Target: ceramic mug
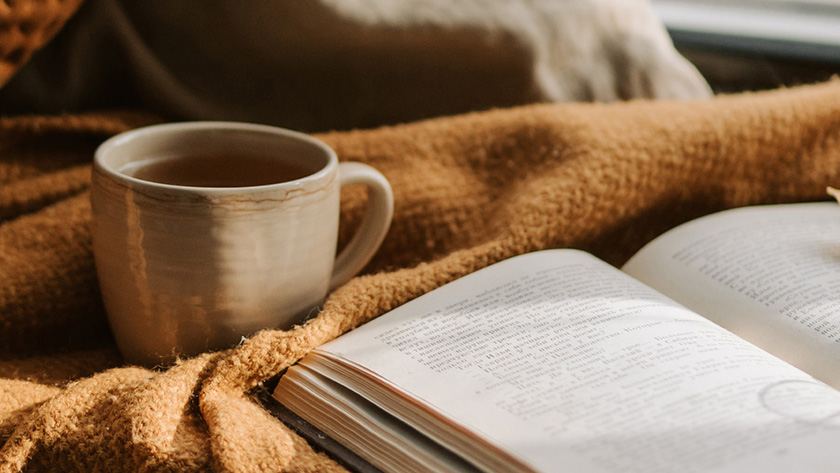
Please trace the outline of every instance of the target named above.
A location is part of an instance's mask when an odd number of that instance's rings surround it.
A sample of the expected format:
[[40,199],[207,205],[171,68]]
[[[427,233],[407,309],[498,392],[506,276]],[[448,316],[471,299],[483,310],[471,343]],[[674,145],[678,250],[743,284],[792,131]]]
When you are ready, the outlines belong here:
[[[369,261],[385,237],[392,217],[393,203],[391,188],[381,173],[362,163],[339,163],[334,151],[324,143],[308,135],[270,126],[224,122],[196,122],[158,125],[132,130],[109,139],[96,150],[92,178],[93,247],[103,300],[117,344],[127,362],[152,365],[236,344],[244,337],[264,328],[288,328],[316,312],[329,290],[349,280]],[[336,258],[340,187],[359,183],[368,187],[368,206],[358,232]]]

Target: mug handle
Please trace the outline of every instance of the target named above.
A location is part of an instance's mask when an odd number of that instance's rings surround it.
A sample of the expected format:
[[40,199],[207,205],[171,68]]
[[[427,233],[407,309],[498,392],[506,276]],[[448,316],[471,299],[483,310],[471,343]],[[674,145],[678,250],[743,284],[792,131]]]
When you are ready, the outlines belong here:
[[328,289],[332,290],[345,283],[359,272],[371,259],[384,239],[391,223],[393,212],[393,196],[391,186],[385,177],[378,171],[372,167],[362,163],[354,162],[345,162],[339,164],[338,170],[340,187],[353,184],[362,184],[368,187],[368,200],[367,207],[359,228],[348,244],[337,256]]

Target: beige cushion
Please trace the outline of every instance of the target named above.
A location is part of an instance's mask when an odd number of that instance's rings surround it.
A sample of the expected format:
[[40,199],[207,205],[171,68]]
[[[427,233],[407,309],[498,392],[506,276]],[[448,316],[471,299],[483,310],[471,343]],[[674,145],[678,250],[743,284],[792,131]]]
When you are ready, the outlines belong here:
[[[536,102],[599,101],[639,98],[686,99],[710,96],[710,89],[696,69],[678,54],[647,0],[414,0],[406,3],[389,0],[270,0],[248,2],[247,8],[233,0],[149,1],[102,0],[86,5],[80,15],[91,17],[74,22],[75,30],[61,36],[61,46],[70,58],[65,73],[53,71],[58,65],[40,65],[39,75],[66,75],[75,79],[35,90],[33,85],[50,83],[31,76],[14,94],[15,99],[32,95],[32,101],[52,101],[65,110],[103,93],[102,78],[108,69],[127,68],[145,107],[181,119],[230,119],[270,123],[307,131],[368,127],[477,110]],[[111,50],[117,46],[124,52],[116,56]]]

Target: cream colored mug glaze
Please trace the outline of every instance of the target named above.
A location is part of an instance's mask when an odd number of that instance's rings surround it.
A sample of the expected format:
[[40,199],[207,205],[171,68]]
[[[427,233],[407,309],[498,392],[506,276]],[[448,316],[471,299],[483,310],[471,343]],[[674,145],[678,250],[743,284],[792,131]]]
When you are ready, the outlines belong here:
[[[394,203],[388,181],[375,169],[360,163],[339,163],[335,154],[327,145],[307,135],[269,126],[222,122],[196,122],[152,126],[126,132],[103,143],[95,154],[92,192],[94,253],[105,307],[118,345],[127,362],[151,365],[171,362],[174,358],[235,345],[244,337],[264,328],[289,328],[315,312],[330,288],[336,287],[355,275],[370,259],[387,233]],[[158,183],[133,178],[126,170],[142,159],[179,155],[211,155],[216,154],[269,157],[280,160],[291,160],[312,170],[306,177],[274,184],[245,187],[195,187]],[[368,186],[369,206],[359,230],[343,252],[336,258],[340,186],[360,183]]]

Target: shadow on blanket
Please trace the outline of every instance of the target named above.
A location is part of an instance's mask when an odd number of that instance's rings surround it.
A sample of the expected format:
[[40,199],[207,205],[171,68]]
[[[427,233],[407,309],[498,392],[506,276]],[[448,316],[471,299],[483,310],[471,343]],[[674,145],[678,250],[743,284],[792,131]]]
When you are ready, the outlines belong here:
[[[143,469],[328,470],[341,468],[309,446],[248,398],[250,391],[295,361],[312,348],[435,287],[514,254],[551,247],[578,247],[618,265],[647,240],[678,223],[723,208],[762,203],[822,200],[826,185],[840,183],[840,80],[826,84],[692,102],[632,102],[621,104],[539,105],[469,114],[386,128],[319,135],[345,160],[365,161],[381,170],[395,187],[395,221],[383,247],[366,272],[332,294],[318,317],[289,331],[263,331],[231,350],[203,355],[157,371],[122,365],[109,336],[96,285],[89,237],[88,167],[95,145],[109,135],[155,120],[140,113],[0,119],[0,351],[0,471],[53,469],[131,471]],[[349,234],[363,207],[364,195],[351,189],[342,196],[343,235]]]

